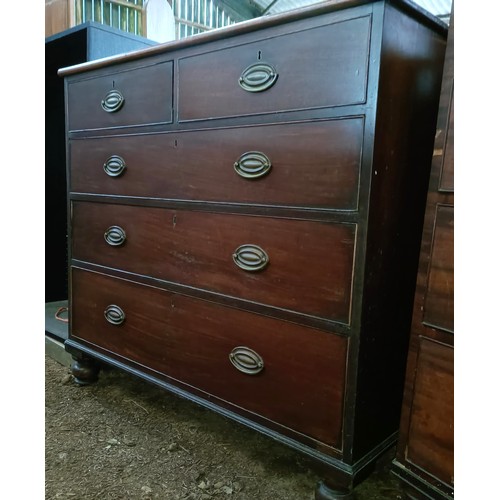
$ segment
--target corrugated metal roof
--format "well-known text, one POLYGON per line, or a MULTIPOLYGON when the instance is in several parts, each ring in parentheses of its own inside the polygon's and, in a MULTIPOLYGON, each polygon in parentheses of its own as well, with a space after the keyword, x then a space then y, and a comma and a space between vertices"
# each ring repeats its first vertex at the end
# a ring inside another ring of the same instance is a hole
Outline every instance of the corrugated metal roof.
POLYGON ((421 6, 421 7, 437 17, 448 23, 450 17, 452 5, 452 0, 413 0, 413 2, 421 6))
POLYGON ((251 0, 261 8, 264 14, 275 14, 284 12, 302 7, 324 2, 324 0, 251 0))
MULTIPOLYGON (((268 14, 275 14, 284 12, 302 7, 320 3, 325 0, 251 0, 251 3, 256 4, 263 13, 268 14)), ((435 16, 440 18, 447 22, 450 15, 452 0, 411 0, 415 3, 435 16)))

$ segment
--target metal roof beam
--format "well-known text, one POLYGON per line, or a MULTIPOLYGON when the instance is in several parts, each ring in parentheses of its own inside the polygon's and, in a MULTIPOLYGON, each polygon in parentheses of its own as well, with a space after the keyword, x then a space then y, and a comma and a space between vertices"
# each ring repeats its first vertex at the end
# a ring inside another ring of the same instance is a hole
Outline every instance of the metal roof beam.
POLYGON ((214 4, 215 3, 237 21, 241 21, 258 17, 262 16, 263 10, 260 6, 251 0, 214 0, 214 4))
POLYGON ((280 0, 272 0, 270 4, 266 7, 262 13, 262 15, 268 14, 266 13, 280 0))

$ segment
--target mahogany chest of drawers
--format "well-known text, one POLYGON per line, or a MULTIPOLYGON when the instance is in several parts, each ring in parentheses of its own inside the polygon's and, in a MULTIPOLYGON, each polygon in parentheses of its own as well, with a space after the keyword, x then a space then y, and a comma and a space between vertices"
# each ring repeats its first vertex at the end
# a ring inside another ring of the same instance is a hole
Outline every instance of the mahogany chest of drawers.
POLYGON ((447 29, 405 1, 333 1, 108 59, 61 70, 66 89, 70 264, 70 335, 65 348, 75 356, 74 373, 80 384, 95 379, 98 361, 115 365, 290 445, 326 466, 326 480, 317 488, 317 498, 343 498, 377 456, 394 443, 399 420, 411 311, 447 29))

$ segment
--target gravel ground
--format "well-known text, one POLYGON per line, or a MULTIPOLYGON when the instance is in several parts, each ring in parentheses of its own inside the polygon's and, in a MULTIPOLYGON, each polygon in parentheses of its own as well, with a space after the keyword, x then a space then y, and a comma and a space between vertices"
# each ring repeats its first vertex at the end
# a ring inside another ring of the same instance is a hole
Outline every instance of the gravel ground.
MULTIPOLYGON (((45 399, 45 499, 84 499, 241 500, 313 500, 314 486, 320 478, 313 465, 302 455, 256 432, 187 401, 181 399, 117 369, 102 370, 98 384, 82 387, 75 385, 67 367, 46 356, 45 399)), ((379 463, 373 474, 354 491, 357 500, 392 500, 405 498, 396 479, 390 474, 389 467, 395 450, 391 450, 379 463)))

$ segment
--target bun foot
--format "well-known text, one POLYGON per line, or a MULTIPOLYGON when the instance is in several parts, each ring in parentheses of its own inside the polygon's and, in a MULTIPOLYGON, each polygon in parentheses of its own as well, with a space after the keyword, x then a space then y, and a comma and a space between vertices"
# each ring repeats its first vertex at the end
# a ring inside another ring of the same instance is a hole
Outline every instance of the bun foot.
POLYGON ((97 362, 89 358, 79 358, 74 360, 71 366, 71 372, 74 377, 75 383, 79 385, 88 385, 97 381, 100 369, 100 367, 97 362))
POLYGON ((315 500, 352 500, 352 492, 348 490, 338 490, 327 486, 323 481, 319 482, 315 491, 315 500))

